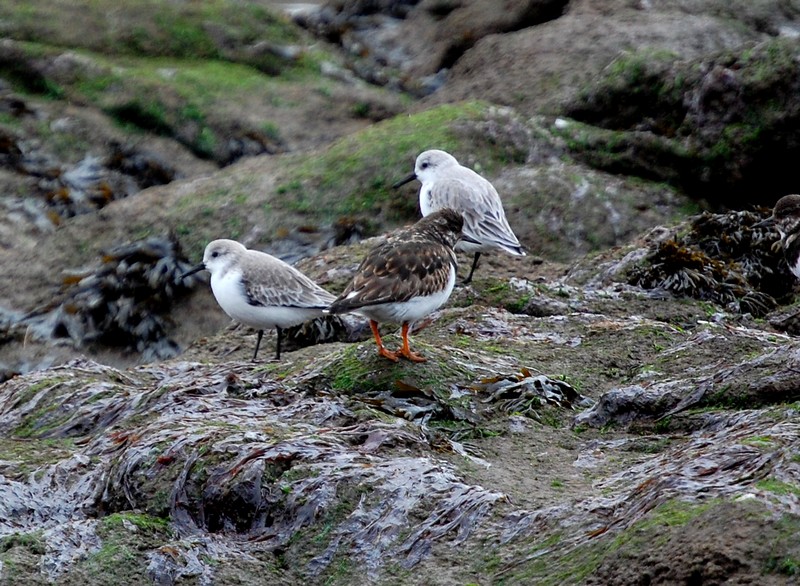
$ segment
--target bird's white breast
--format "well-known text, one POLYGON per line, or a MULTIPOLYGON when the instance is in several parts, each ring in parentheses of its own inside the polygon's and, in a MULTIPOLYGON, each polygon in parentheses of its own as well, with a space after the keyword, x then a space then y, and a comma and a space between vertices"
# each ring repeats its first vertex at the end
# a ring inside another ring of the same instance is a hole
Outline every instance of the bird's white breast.
POLYGON ((423 217, 427 216, 438 209, 433 206, 431 195, 431 183, 425 183, 421 186, 420 199, 420 207, 421 213, 423 217))
POLYGON ((386 303, 378 305, 365 307, 357 311, 363 315, 378 322, 407 323, 416 321, 426 316, 441 307, 448 299, 452 292, 456 279, 456 269, 451 265, 448 280, 443 290, 429 295, 413 297, 407 301, 386 303))
POLYGON ((254 306, 248 303, 242 282, 241 272, 237 270, 230 270, 220 274, 212 274, 210 282, 213 293, 218 303, 231 318, 245 325, 258 329, 270 329, 276 327, 285 328, 293 326, 322 315, 321 309, 317 309, 273 306, 254 306))
POLYGON ((791 272, 796 276, 794 277, 800 278, 800 258, 798 258, 796 262, 792 265, 789 266, 791 272))

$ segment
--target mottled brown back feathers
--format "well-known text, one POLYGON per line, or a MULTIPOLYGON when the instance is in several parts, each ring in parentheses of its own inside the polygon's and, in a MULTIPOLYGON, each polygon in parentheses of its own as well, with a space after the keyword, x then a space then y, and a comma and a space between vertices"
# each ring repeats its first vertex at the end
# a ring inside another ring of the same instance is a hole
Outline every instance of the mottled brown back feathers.
POLYGON ((331 314, 355 310, 361 307, 386 303, 403 302, 416 297, 429 295, 442 291, 446 286, 452 270, 456 265, 456 256, 452 249, 460 236, 463 223, 461 215, 449 209, 444 209, 423 218, 412 226, 394 232, 382 243, 372 249, 362 261, 352 281, 328 309, 331 314))

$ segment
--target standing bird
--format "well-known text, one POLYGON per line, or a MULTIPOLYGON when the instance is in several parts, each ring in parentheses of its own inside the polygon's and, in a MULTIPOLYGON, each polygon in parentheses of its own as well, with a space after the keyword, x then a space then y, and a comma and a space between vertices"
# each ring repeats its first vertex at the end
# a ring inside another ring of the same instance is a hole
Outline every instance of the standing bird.
POLYGON ((456 250, 475 254, 469 274, 463 283, 470 283, 481 253, 499 249, 516 256, 524 256, 525 253, 507 221, 500 196, 490 182, 469 168, 461 166, 453 156, 442 150, 427 150, 417 157, 413 173, 394 184, 394 189, 417 178, 421 182, 419 206, 424 217, 441 208, 451 208, 462 214, 464 219, 463 233, 474 242, 463 240, 457 244, 456 250))
POLYGON ((181 275, 185 277, 205 269, 211 273, 210 283, 214 296, 221 307, 232 319, 258 330, 257 341, 253 358, 255 362, 262 338, 264 329, 276 328, 277 338, 275 360, 280 360, 282 330, 321 316, 324 309, 334 300, 335 296, 323 289, 298 270, 277 258, 265 253, 248 249, 236 241, 221 239, 210 242, 205 248, 203 262, 181 275))
POLYGON ((783 197, 777 201, 772 216, 761 222, 757 223, 753 227, 758 227, 774 225, 781 237, 780 244, 783 249, 785 259, 790 270, 796 277, 800 278, 800 195, 792 194, 783 197))
POLYGON ((433 312, 445 303, 451 294, 456 280, 457 264, 454 246, 462 235, 463 220, 461 214, 449 209, 442 209, 419 220, 416 224, 396 232, 371 250, 360 264, 351 282, 325 312, 333 314, 355 311, 368 318, 380 355, 396 362, 400 355, 413 362, 425 362, 425 357, 410 351, 408 333, 410 324, 433 312), (402 347, 395 353, 384 348, 377 324, 386 322, 401 323, 402 347))

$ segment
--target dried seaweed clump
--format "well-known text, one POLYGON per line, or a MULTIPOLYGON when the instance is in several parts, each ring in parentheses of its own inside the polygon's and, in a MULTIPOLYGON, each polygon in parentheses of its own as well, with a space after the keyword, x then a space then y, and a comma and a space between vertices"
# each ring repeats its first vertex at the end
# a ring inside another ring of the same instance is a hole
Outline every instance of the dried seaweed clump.
POLYGON ((61 165, 45 152, 34 151, 19 159, 17 170, 36 178, 36 188, 41 194, 47 207, 47 213, 51 222, 58 225, 62 219, 93 212, 106 206, 112 201, 128 197, 147 187, 169 183, 177 177, 177 171, 156 155, 112 142, 110 155, 104 159, 89 155, 75 165, 68 167, 61 165))
POLYGON ((570 385, 565 381, 553 379, 544 375, 536 375, 524 366, 519 374, 510 376, 500 376, 487 378, 474 385, 474 389, 489 395, 482 399, 482 403, 496 403, 505 413, 518 413, 535 419, 541 422, 540 410, 546 405, 560 407, 572 410, 577 406, 588 407, 594 403, 591 399, 580 394, 570 385))
POLYGON ((58 338, 69 338, 81 345, 98 344, 122 348, 141 353, 145 361, 175 356, 179 351, 176 343, 168 338, 169 324, 167 316, 173 303, 189 291, 195 280, 179 278, 191 267, 175 237, 152 237, 147 239, 118 246, 105 253, 98 264, 70 274, 64 278, 62 295, 53 303, 28 315, 30 321, 46 328, 45 334, 58 338))
POLYGON ((663 289, 675 294, 714 302, 742 313, 749 313, 757 317, 765 315, 779 304, 789 301, 795 282, 783 258, 782 251, 777 245, 780 235, 770 227, 753 227, 766 215, 751 211, 734 211, 721 214, 703 213, 692 221, 688 232, 656 243, 644 261, 629 272, 629 283, 648 289, 663 289))

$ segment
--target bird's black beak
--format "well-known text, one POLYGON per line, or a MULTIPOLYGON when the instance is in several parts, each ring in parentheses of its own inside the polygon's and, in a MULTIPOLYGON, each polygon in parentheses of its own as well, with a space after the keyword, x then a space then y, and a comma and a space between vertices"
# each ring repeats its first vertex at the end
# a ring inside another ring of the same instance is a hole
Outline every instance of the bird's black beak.
POLYGON ((391 186, 395 189, 412 181, 416 179, 416 175, 413 171, 411 174, 395 183, 391 186))
POLYGON ((775 220, 773 216, 771 216, 751 226, 751 229, 758 228, 772 227, 775 223, 775 220))
POLYGON ((463 233, 462 233, 459 239, 461 241, 473 244, 481 244, 481 242, 463 233))
POLYGON ((200 271, 205 269, 205 266, 202 262, 200 263, 189 270, 180 275, 180 278, 183 279, 200 271))

